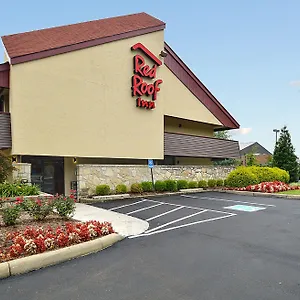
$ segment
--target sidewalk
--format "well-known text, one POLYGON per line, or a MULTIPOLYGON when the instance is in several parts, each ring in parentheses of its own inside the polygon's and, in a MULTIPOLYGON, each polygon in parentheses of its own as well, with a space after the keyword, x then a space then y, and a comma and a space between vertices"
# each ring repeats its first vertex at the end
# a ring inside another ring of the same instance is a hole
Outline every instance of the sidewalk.
POLYGON ((141 234, 147 230, 149 226, 149 223, 143 220, 122 214, 115 212, 103 209, 80 203, 76 203, 76 210, 73 219, 80 221, 96 220, 102 222, 106 221, 111 222, 113 227, 115 231, 121 235, 126 237, 128 236, 141 234))

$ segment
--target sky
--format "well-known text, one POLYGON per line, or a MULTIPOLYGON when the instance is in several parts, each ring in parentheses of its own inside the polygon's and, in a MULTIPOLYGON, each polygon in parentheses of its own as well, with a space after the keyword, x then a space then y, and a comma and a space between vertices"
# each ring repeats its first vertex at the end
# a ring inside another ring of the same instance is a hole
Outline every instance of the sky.
MULTIPOLYGON (((1 5, 0 36, 16 33, 98 19, 141 12, 146 12, 166 22, 165 40, 214 95, 235 118, 242 128, 232 132, 232 138, 241 142, 259 142, 270 151, 273 152, 275 141, 274 127, 279 129, 286 125, 291 133, 293 143, 296 149, 296 154, 300 156, 300 135, 297 131, 299 122, 300 78, 300 42, 299 33, 300 23, 299 18, 300 0, 226 0, 194 1, 190 0, 180 1, 176 0, 144 1, 119 0, 107 1, 100 0, 92 1, 88 0, 82 1, 73 0, 27 1, 15 0, 14 2, 6 1, 1 5)), ((1 43, 0 52, 4 51, 1 43)))

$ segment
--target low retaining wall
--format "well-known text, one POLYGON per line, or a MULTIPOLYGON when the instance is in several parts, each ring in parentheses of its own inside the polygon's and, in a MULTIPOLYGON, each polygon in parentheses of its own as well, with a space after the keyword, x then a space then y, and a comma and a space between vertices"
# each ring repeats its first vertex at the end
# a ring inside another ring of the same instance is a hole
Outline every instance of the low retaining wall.
MULTIPOLYGON (((150 169, 144 165, 99 165, 83 164, 81 165, 77 165, 77 173, 78 191, 80 196, 87 196, 95 193, 95 187, 100 184, 108 184, 113 190, 117 184, 124 184, 129 187, 130 187, 132 183, 146 181, 151 181, 150 169)), ((234 169, 234 167, 214 166, 177 166, 156 166, 153 168, 154 180, 162 180, 171 179, 180 180, 178 179, 194 180, 198 181, 202 179, 208 180, 209 179, 225 179, 230 172, 234 169)))

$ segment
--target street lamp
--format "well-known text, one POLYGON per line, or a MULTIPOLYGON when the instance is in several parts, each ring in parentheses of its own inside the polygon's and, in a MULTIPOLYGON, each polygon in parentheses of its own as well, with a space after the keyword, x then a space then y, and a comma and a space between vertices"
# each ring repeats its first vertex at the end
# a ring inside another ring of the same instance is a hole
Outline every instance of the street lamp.
POLYGON ((276 129, 273 129, 273 132, 275 132, 276 140, 276 145, 277 143, 277 135, 280 130, 276 129))

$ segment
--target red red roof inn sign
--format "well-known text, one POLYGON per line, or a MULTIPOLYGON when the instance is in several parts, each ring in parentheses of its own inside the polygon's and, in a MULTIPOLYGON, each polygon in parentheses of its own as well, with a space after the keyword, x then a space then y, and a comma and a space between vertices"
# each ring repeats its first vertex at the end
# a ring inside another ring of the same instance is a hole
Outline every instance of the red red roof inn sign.
POLYGON ((139 107, 149 109, 155 109, 155 102, 157 98, 157 95, 160 90, 159 86, 164 80, 158 79, 153 82, 153 79, 156 79, 156 75, 157 67, 161 66, 162 62, 148 49, 141 43, 137 43, 130 48, 133 50, 140 50, 155 63, 152 67, 147 65, 143 56, 139 55, 134 55, 134 74, 132 77, 132 97, 138 97, 136 100, 136 106, 139 107), (147 96, 147 97, 151 96, 153 100, 145 100, 141 98, 147 96), (150 79, 151 81, 150 83, 145 81, 145 79, 150 79))

